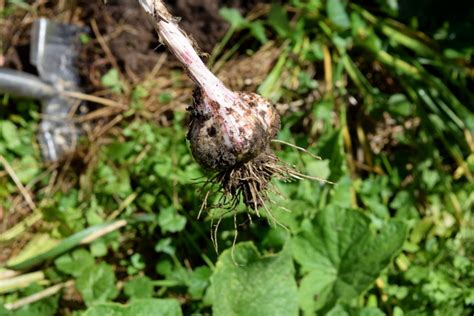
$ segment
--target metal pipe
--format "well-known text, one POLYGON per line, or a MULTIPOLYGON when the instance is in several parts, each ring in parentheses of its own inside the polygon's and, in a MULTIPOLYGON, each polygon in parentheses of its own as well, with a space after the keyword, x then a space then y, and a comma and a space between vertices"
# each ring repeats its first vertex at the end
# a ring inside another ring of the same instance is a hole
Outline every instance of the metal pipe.
POLYGON ((33 75, 19 71, 6 68, 0 68, 0 94, 11 94, 16 96, 40 99, 44 99, 49 98, 57 94, 57 92, 51 85, 47 84, 37 77, 33 75))

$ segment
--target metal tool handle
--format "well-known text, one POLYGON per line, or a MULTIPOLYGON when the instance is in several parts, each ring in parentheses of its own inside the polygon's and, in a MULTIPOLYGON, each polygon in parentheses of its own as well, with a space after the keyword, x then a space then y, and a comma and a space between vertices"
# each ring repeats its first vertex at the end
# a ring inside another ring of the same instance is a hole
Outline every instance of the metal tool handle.
POLYGON ((33 98, 38 99, 43 99, 51 97, 57 93, 53 87, 43 82, 42 80, 35 76, 30 74, 6 68, 0 68, 0 94, 8 93, 16 96, 33 98))

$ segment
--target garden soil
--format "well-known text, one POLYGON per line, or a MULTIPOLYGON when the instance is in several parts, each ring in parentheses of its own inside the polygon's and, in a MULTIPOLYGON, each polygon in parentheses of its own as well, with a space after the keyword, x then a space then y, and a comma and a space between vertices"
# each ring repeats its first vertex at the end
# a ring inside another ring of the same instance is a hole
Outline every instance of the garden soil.
MULTIPOLYGON (((159 42, 152 24, 146 20, 137 0, 123 0, 93 1, 79 0, 75 6, 73 4, 62 7, 46 4, 38 4, 37 16, 30 13, 22 16, 11 16, 4 22, 4 32, 0 31, 0 35, 4 39, 2 44, 4 52, 0 66, 30 71, 34 71, 28 60, 29 31, 33 20, 41 16, 52 19, 54 21, 85 25, 91 27, 92 23, 97 24, 97 29, 106 42, 118 66, 122 68, 133 81, 138 81, 151 70, 158 60, 160 54, 166 50, 159 42)), ((166 2, 171 12, 176 16, 181 18, 180 26, 194 39, 203 53, 210 53, 215 45, 227 30, 229 24, 219 16, 219 8, 226 7, 236 8, 244 15, 258 4, 267 1, 257 0, 244 1, 240 0, 171 0, 166 2)), ((87 46, 80 65, 85 75, 97 69, 101 74, 103 69, 111 67, 99 58, 97 47, 93 43, 87 46)), ((90 32, 93 38, 97 36, 94 32, 90 32)))

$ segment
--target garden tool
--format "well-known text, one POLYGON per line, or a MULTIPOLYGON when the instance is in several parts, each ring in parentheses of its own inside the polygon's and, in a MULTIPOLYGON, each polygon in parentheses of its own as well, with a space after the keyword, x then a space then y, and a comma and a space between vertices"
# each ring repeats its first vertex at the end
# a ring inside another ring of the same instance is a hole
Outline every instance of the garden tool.
POLYGON ((69 114, 78 106, 78 100, 64 96, 63 91, 79 91, 80 77, 76 64, 80 45, 80 35, 88 32, 87 28, 66 24, 55 23, 44 18, 40 18, 33 23, 31 35, 30 56, 30 63, 36 67, 39 77, 27 73, 5 68, 0 68, 0 93, 6 93, 22 97, 27 97, 41 100, 41 106, 42 118, 37 136, 43 158, 47 161, 58 161, 68 153, 74 151, 79 133, 69 114))

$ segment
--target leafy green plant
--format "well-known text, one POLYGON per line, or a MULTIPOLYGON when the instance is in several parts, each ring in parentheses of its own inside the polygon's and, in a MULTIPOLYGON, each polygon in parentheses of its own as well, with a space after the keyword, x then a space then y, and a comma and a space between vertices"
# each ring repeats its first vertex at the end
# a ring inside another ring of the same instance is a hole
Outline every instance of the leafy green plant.
POLYGON ((380 273, 387 265, 391 257, 399 251, 405 239, 405 228, 402 222, 391 221, 380 228, 377 234, 370 226, 370 220, 362 214, 356 211, 328 208, 318 214, 313 225, 308 223, 303 227, 303 231, 294 238, 293 247, 295 259, 306 273, 301 281, 300 288, 301 305, 308 315, 314 314, 315 309, 326 312, 334 306, 337 301, 349 301, 355 298, 371 286, 380 273), (313 297, 318 297, 317 301, 313 297))
POLYGON ((277 315, 297 315, 298 311, 296 283, 294 277, 294 268, 289 249, 285 249, 276 255, 264 257, 260 256, 255 246, 250 243, 241 243, 234 248, 224 251, 218 261, 211 280, 211 289, 213 305, 213 313, 217 315, 251 315, 259 313, 277 315))
MULTIPOLYGON (((20 245, 22 249, 0 265, 0 315, 47 315, 70 312, 88 315, 186 315, 190 314, 239 315, 271 314, 294 315, 471 315, 474 302, 472 258, 474 253, 472 227, 474 156, 472 152, 472 48, 467 41, 462 47, 449 40, 453 25, 428 26, 413 13, 413 20, 406 20, 402 1, 380 1, 369 7, 361 1, 324 0, 292 0, 285 4, 265 6, 258 19, 248 20, 231 8, 220 11, 231 26, 208 62, 219 70, 228 60, 258 51, 264 45, 276 49, 275 64, 258 87, 259 92, 290 109, 283 115, 279 139, 307 149, 303 152, 276 142, 272 145, 280 157, 306 175, 328 179, 336 184, 322 184, 316 181, 273 182, 279 193, 271 195, 273 219, 261 211, 261 217, 238 223, 236 240, 233 217, 227 214, 220 219, 219 228, 213 237, 221 250, 216 253, 210 236, 218 215, 227 211, 219 209, 197 218, 204 196, 199 190, 205 172, 194 162, 185 140, 186 115, 178 110, 165 112, 159 125, 147 107, 149 100, 164 106, 174 105, 174 85, 153 95, 153 82, 144 82, 130 89, 117 68, 107 72, 100 83, 119 98, 129 98, 130 108, 121 115, 114 128, 97 143, 86 143, 87 159, 72 162, 74 169, 65 164, 54 171, 42 163, 34 140, 40 115, 37 104, 3 95, 0 106, 0 155, 8 164, 0 164, 0 256, 20 245), (23 193, 33 196, 35 211, 30 211, 23 193), (23 299, 45 295, 41 300, 25 305, 23 299), (12 178, 8 163, 25 191, 12 178)), ((10 1, 1 16, 21 8, 10 1)), ((182 77, 173 71, 172 81, 182 77)))

